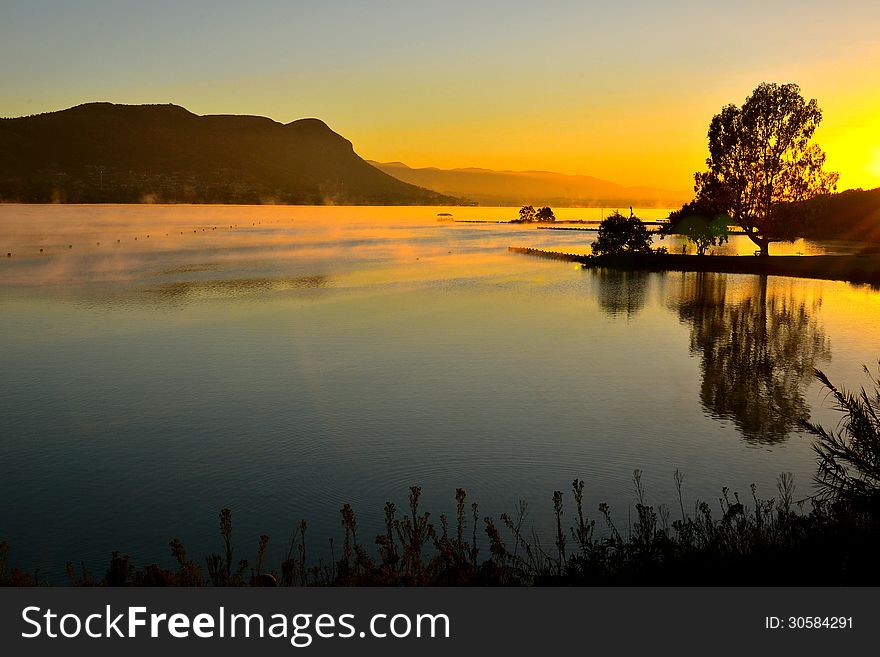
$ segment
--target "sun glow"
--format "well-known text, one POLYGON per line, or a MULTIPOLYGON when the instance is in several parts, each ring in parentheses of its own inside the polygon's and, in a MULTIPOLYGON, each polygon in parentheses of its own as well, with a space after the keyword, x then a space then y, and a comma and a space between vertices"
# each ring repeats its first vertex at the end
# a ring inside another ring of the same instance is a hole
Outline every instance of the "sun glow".
POLYGON ((846 126, 845 129, 830 135, 819 142, 827 154, 827 169, 841 173, 838 186, 838 191, 853 188, 871 189, 880 187, 880 144, 876 144, 877 135, 880 135, 880 121, 876 125, 846 126))
POLYGON ((828 169, 840 172, 839 189, 880 187, 880 68, 876 26, 880 17, 880 3, 857 0, 810 4, 810 8, 792 12, 792 3, 651 3, 646 0, 618 3, 559 0, 551 11, 539 3, 508 2, 517 9, 499 13, 495 4, 451 0, 447 3, 311 3, 263 2, 248 10, 205 13, 189 2, 169 24, 163 11, 145 11, 138 21, 127 20, 125 10, 109 16, 97 3, 76 3, 48 19, 41 2, 8 3, 0 27, 0 61, 16 63, 0 88, 0 115, 11 117, 61 109, 96 99, 122 103, 177 103, 198 114, 264 115, 285 123, 305 116, 319 117, 352 142, 359 155, 382 162, 401 161, 412 167, 483 167, 496 170, 541 170, 590 175, 625 186, 647 186, 691 194, 694 172, 702 168, 706 155, 706 132, 713 115, 729 102, 739 104, 759 82, 798 82, 806 98, 817 98, 824 117, 816 139, 828 155, 828 169), (620 48, 620 31, 626 28, 632 47, 620 48), (94 38, 95 25, 109 38, 94 38), (142 39, 160 32, 163 40, 142 39), (144 48, 123 47, 133 41, 144 48))
POLYGON ((870 174, 880 179, 880 146, 877 146, 872 150, 867 170, 870 174))
POLYGON ((815 92, 823 111, 823 122, 816 134, 816 140, 826 153, 827 157, 826 169, 840 173, 838 191, 855 188, 870 189, 880 187, 880 110, 880 95, 865 89, 866 80, 854 73, 849 73, 854 79, 848 86, 848 91, 828 86, 815 92))

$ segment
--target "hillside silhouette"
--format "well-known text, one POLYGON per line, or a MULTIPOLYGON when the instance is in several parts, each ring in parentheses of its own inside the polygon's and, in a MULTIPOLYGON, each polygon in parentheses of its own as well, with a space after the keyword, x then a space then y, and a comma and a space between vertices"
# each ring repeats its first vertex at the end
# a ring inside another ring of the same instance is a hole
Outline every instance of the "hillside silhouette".
POLYGON ((368 164, 355 153, 351 143, 318 119, 310 118, 283 124, 261 116, 197 115, 175 105, 120 105, 108 103, 89 103, 61 111, 19 118, 0 119, 0 202, 134 203, 143 202, 186 203, 387 204, 454 204, 458 200, 400 181, 368 164))
POLYGON ((627 187, 587 175, 568 175, 544 171, 498 171, 480 168, 441 169, 437 168, 412 168, 400 162, 369 162, 376 167, 400 180, 442 193, 475 201, 481 204, 505 206, 542 203, 554 206, 599 207, 627 206, 644 207, 676 207, 693 197, 691 191, 672 191, 646 187, 627 187))
POLYGON ((805 236, 818 239, 834 238, 870 242, 880 242, 880 188, 870 190, 854 189, 812 199, 794 205, 790 210, 795 216, 802 215, 806 225, 804 231, 805 236))

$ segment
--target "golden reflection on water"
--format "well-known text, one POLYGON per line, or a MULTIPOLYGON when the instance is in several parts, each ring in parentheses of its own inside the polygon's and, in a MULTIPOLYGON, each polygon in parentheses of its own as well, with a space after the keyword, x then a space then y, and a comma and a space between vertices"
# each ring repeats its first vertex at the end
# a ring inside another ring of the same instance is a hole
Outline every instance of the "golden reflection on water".
MULTIPOLYGON (((808 256, 815 255, 848 254, 856 252, 863 248, 865 244, 844 240, 809 240, 800 238, 791 242, 775 242, 770 245, 770 255, 793 255, 808 256)), ((747 236, 736 234, 730 236, 729 241, 723 244, 708 249, 707 255, 721 255, 754 256, 757 251, 757 247, 747 236)), ((668 236, 661 239, 655 239, 655 246, 665 246, 670 253, 679 253, 696 254, 695 247, 682 236, 668 236)))
MULTIPOLYGON (((506 246, 515 245, 587 253, 594 232, 536 230, 534 226, 452 222, 442 215, 448 211, 457 219, 495 221, 516 217, 516 208, 471 208, 228 206, 0 206, 3 246, 15 254, 0 264, 0 291, 9 296, 59 293, 92 307, 174 307, 202 300, 289 294, 316 301, 330 292, 448 289, 482 280, 498 291, 508 285, 527 285, 529 290, 562 291, 559 280, 578 281, 560 265, 509 254, 506 246)), ((859 350, 872 349, 880 315, 880 295, 870 289, 823 281, 702 274, 653 274, 599 269, 586 272, 601 312, 634 320, 646 306, 657 302, 672 310, 689 332, 689 351, 700 360, 702 375, 700 399, 707 414, 734 422, 746 440, 771 443, 782 440, 807 417, 810 404, 803 398, 814 368, 830 360, 830 342, 824 329, 858 342, 859 350), (820 323, 819 308, 827 304, 820 323)), ((775 252, 816 253, 852 249, 853 244, 799 242, 774 246, 775 252)), ((754 250, 750 240, 735 236, 721 251, 747 254, 754 250)), ((600 210, 563 209, 558 219, 593 219, 600 210)), ((665 211, 657 210, 644 214, 648 218, 664 217, 665 211)), ((672 248, 676 237, 657 242, 672 248)))
MULTIPOLYGON (((459 221, 502 221, 517 217, 517 208, 230 206, 0 206, 0 250, 13 255, 0 261, 0 287, 13 288, 64 286, 69 294, 78 287, 125 284, 133 288, 123 294, 117 289, 107 297, 131 299, 138 288, 154 302, 157 288, 165 290, 160 296, 179 299, 235 294, 297 290, 305 286, 289 282, 317 275, 324 277, 322 286, 346 288, 408 284, 448 285, 450 281, 492 276, 505 280, 534 275, 539 269, 525 262, 513 268, 505 249, 511 244, 589 254, 594 232, 536 230, 534 226, 490 223, 454 223, 444 213, 459 221)), ((632 315, 640 306, 644 288, 636 275, 598 273, 600 298, 610 311, 632 315)), ((807 254, 852 249, 852 245, 799 242, 774 245, 774 252, 807 254)), ((596 220, 607 212, 601 209, 564 208, 556 212, 559 220, 596 220)), ((751 254, 755 245, 739 235, 717 252, 751 254)), ((666 209, 636 210, 646 220, 664 217, 666 209)), ((676 252, 682 242, 678 237, 656 242, 676 252)))
POLYGON ((259 292, 268 292, 283 291, 295 289, 316 289, 326 287, 329 281, 328 276, 314 275, 285 279, 281 278, 277 279, 264 278, 256 279, 235 279, 196 281, 184 281, 162 285, 148 289, 147 293, 168 299, 193 298, 216 298, 237 296, 259 292))
MULTIPOLYGON (((305 286, 289 282, 317 275, 324 277, 322 285, 346 288, 395 284, 444 284, 448 280, 497 275, 506 267, 507 275, 516 274, 506 250, 511 243, 525 243, 546 248, 587 249, 593 234, 535 230, 533 226, 513 226, 490 223, 459 223, 437 220, 445 211, 467 221, 498 221, 517 217, 517 208, 469 208, 230 206, 0 206, 0 249, 12 255, 0 262, 1 286, 17 288, 62 286, 69 291, 96 285, 124 285, 149 292, 152 298, 159 287, 167 297, 184 298, 297 289, 305 286)), ((602 210, 562 209, 560 219, 591 218, 602 210)), ((107 298, 120 297, 120 290, 114 290, 107 298)), ((535 268, 523 262, 523 271, 535 268)))

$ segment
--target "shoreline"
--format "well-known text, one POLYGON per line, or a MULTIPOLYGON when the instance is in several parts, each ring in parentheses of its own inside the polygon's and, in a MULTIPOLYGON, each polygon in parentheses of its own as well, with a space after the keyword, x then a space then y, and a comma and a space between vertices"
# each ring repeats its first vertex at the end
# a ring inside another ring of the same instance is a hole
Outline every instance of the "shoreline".
POLYGON ((604 268, 625 270, 702 272, 783 276, 824 280, 837 280, 880 287, 880 255, 771 256, 764 258, 753 256, 704 256, 673 254, 635 254, 595 256, 575 254, 524 247, 509 246, 508 252, 581 264, 586 268, 604 268))

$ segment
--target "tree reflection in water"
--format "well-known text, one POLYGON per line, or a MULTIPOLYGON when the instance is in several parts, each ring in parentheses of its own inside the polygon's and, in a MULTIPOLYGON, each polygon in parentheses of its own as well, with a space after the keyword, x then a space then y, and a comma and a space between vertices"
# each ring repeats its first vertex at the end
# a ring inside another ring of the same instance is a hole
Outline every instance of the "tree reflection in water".
POLYGON ((690 324, 690 351, 700 356, 703 378, 700 395, 704 408, 715 417, 732 421, 748 442, 770 444, 782 441, 801 421, 809 418, 809 408, 803 396, 817 363, 830 359, 830 342, 813 316, 822 300, 805 300, 791 289, 768 288, 767 276, 748 277, 742 287, 729 285, 728 275, 709 273, 687 273, 682 275, 681 291, 674 303, 681 322, 690 324))
POLYGON ((613 316, 625 314, 630 318, 640 311, 645 304, 648 290, 649 272, 642 271, 597 268, 590 270, 597 285, 596 290, 600 307, 607 313, 613 316))

